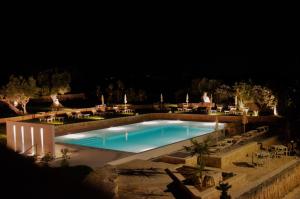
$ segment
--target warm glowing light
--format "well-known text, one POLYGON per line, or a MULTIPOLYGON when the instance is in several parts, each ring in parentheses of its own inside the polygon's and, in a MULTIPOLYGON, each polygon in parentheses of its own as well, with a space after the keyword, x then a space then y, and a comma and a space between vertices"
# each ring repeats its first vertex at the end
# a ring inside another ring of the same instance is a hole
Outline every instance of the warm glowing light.
POLYGON ((34 142, 34 129, 35 128, 31 127, 31 143, 32 145, 30 146, 34 147, 32 149, 32 155, 36 154, 35 153, 34 142))
POLYGON ((18 102, 16 101, 13 102, 13 103, 16 108, 18 106, 18 102))
POLYGON ((275 104, 274 106, 273 110, 274 108, 273 112, 275 116, 278 116, 277 107, 275 104))
POLYGON ((22 147, 22 153, 26 152, 25 151, 25 145, 24 132, 24 126, 21 126, 21 133, 22 147))
POLYGON ((101 98, 101 103, 103 107, 104 105, 104 97, 102 93, 101 98))
POLYGON ((65 135, 64 137, 72 139, 78 139, 86 137, 86 135, 82 134, 67 134, 69 135, 65 135))
POLYGON ((127 129, 124 127, 111 127, 107 129, 113 131, 119 131, 127 129))
POLYGON ((45 154, 44 149, 44 129, 42 128, 40 128, 40 132, 41 144, 41 152, 43 156, 45 154))
POLYGON ((14 143, 14 150, 17 151, 16 137, 16 125, 13 125, 13 129, 14 143))

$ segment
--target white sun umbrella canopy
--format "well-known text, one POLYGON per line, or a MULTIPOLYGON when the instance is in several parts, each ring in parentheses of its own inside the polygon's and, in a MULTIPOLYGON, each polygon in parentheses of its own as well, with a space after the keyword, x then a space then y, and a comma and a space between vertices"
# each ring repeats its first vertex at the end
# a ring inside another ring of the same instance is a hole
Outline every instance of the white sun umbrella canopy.
POLYGON ((126 107, 127 101, 127 97, 125 93, 124 98, 124 103, 126 107))
POLYGON ((104 106, 104 97, 102 93, 101 98, 102 106, 104 106))
POLYGON ((163 96, 161 92, 160 97, 160 102, 163 103, 163 96))
POLYGON ((235 107, 237 107, 238 101, 237 94, 235 97, 235 107))
POLYGON ((187 92, 186 99, 186 103, 190 102, 189 101, 189 97, 187 92))

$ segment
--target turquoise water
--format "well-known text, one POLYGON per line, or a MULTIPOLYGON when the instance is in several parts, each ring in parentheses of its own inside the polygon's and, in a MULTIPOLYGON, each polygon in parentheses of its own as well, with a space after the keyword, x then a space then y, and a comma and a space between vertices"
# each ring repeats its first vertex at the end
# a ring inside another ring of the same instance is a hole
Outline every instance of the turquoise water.
MULTIPOLYGON (((145 151, 191 138, 212 132, 215 128, 215 124, 216 123, 183 121, 177 120, 155 120, 144 122, 127 125, 108 128, 77 133, 56 137, 56 142, 90 147, 107 149, 137 153, 145 151)), ((223 124, 219 124, 219 128, 223 128, 223 124)))

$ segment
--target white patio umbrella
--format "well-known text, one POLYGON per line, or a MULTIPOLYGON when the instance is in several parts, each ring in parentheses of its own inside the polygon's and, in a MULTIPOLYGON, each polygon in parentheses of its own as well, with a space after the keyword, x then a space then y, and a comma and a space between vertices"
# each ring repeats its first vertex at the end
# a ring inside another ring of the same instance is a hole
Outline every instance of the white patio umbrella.
POLYGON ((102 106, 104 106, 104 97, 102 93, 101 98, 102 106))
POLYGON ((189 97, 187 92, 186 99, 186 100, 187 105, 189 101, 189 97))
POLYGON ((125 108, 127 103, 127 98, 125 93, 124 98, 124 100, 125 108))
POLYGON ((238 101, 237 94, 235 97, 235 107, 237 107, 238 101))
POLYGON ((163 103, 163 96, 161 92, 160 98, 160 102, 163 103))

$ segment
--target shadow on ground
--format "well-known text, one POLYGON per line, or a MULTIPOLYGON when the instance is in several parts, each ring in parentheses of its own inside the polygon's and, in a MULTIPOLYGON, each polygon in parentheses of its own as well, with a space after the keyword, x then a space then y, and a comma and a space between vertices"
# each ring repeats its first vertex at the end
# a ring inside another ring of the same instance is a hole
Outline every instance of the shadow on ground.
POLYGON ((243 167, 251 168, 255 168, 255 165, 252 164, 247 162, 234 162, 232 163, 236 166, 243 167))
POLYGON ((140 169, 118 169, 118 174, 120 175, 137 176, 144 176, 149 177, 161 174, 164 174, 164 172, 161 172, 160 169, 156 168, 150 168, 148 169, 142 168, 140 169))

